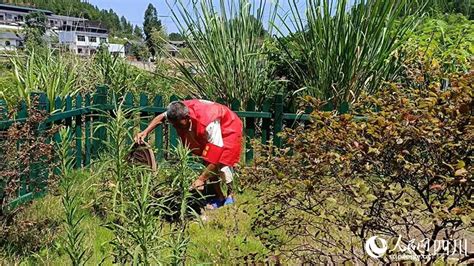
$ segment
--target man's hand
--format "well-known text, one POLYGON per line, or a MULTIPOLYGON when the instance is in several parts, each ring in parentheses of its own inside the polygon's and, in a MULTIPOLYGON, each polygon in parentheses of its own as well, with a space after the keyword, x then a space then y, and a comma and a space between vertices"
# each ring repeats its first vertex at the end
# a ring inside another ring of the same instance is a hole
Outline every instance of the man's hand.
POLYGON ((134 139, 136 143, 140 144, 144 144, 145 140, 145 138, 146 138, 148 134, 144 131, 139 133, 135 136, 135 138, 134 139))
POLYGON ((199 178, 194 181, 191 188, 194 189, 201 191, 204 190, 204 186, 206 182, 202 177, 201 175, 199 178))

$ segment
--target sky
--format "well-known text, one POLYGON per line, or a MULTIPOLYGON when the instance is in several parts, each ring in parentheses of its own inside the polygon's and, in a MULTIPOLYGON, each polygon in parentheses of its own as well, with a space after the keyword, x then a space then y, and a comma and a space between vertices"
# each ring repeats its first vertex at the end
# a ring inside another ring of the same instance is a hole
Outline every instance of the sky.
POLYGON ((157 10, 159 16, 163 24, 166 28, 169 33, 178 31, 177 27, 174 24, 167 4, 165 0, 88 0, 89 3, 98 7, 102 9, 108 9, 112 8, 119 16, 124 16, 131 22, 135 25, 142 26, 145 11, 149 3, 153 4, 157 10))
MULTIPOLYGON (((179 31, 177 27, 173 21, 172 14, 165 0, 86 0, 91 4, 96 6, 102 9, 108 9, 112 8, 119 16, 124 16, 131 22, 135 25, 142 26, 144 14, 147 7, 149 3, 153 4, 157 10, 159 18, 164 26, 165 26, 168 33, 175 32, 179 31)), ((288 1, 281 1, 283 4, 281 4, 281 9, 283 10, 287 9, 288 4, 284 4, 284 3, 288 1)), ((173 0, 168 0, 172 3, 173 0)), ((265 1, 270 2, 270 0, 265 1)), ((217 2, 219 1, 213 0, 217 2)))

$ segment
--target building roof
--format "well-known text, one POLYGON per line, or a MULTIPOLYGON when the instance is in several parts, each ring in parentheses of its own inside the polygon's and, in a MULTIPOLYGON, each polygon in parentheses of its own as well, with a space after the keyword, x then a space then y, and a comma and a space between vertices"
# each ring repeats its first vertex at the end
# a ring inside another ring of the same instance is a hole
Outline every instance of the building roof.
POLYGON ((0 10, 5 10, 12 11, 29 13, 32 12, 41 12, 47 15, 52 15, 53 13, 53 12, 48 10, 40 9, 29 7, 18 6, 5 4, 0 4, 0 10))
POLYGON ((168 41, 169 43, 175 45, 179 45, 186 44, 186 42, 184 41, 168 41))
POLYGON ((66 16, 53 14, 53 15, 50 16, 50 18, 55 19, 67 20, 72 21, 87 21, 89 20, 84 18, 74 17, 66 16))
POLYGON ((171 52, 179 52, 179 49, 175 46, 169 43, 168 43, 164 45, 166 46, 165 47, 166 51, 171 52))
POLYGON ((108 48, 110 52, 124 52, 124 45, 120 44, 116 44, 110 43, 109 45, 108 43, 108 48))
POLYGON ((98 33, 102 33, 106 34, 108 33, 108 29, 101 22, 95 21, 85 20, 81 20, 83 21, 73 21, 72 25, 63 25, 59 26, 59 30, 68 31, 93 32, 98 33))
POLYGON ((17 40, 21 40, 22 38, 14 33, 10 32, 0 32, 0 39, 4 39, 17 40))
POLYGON ((145 44, 145 40, 139 39, 141 40, 128 40, 126 41, 126 45, 141 45, 145 44))

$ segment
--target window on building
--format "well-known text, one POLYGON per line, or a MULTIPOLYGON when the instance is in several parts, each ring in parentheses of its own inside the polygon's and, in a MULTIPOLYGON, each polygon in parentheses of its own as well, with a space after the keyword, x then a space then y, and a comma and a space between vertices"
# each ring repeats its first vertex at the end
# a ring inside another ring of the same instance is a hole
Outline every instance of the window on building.
POLYGON ((85 36, 83 35, 78 35, 77 37, 77 41, 84 42, 85 42, 85 36))
POLYGON ((100 37, 100 42, 103 43, 107 43, 107 38, 104 37, 100 37))
POLYGON ((1 21, 5 20, 5 16, 2 14, 0 14, 0 21, 1 21))
POLYGON ((82 48, 78 48, 77 51, 78 54, 82 54, 83 53, 83 49, 82 48))
POLYGON ((10 46, 11 45, 10 41, 5 41, 5 46, 10 46))
POLYGON ((89 36, 89 42, 96 43, 97 42, 97 38, 93 36, 89 36))

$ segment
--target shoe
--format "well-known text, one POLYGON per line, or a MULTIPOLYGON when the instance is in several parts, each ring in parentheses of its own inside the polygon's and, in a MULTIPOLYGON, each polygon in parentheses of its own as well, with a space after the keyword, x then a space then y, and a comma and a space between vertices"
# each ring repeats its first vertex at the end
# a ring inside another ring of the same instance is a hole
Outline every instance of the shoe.
POLYGON ((223 206, 225 202, 225 200, 213 199, 209 201, 206 207, 206 209, 211 210, 217 209, 223 206))
POLYGON ((229 196, 225 199, 224 204, 225 206, 234 204, 235 202, 234 198, 231 196, 229 196))

